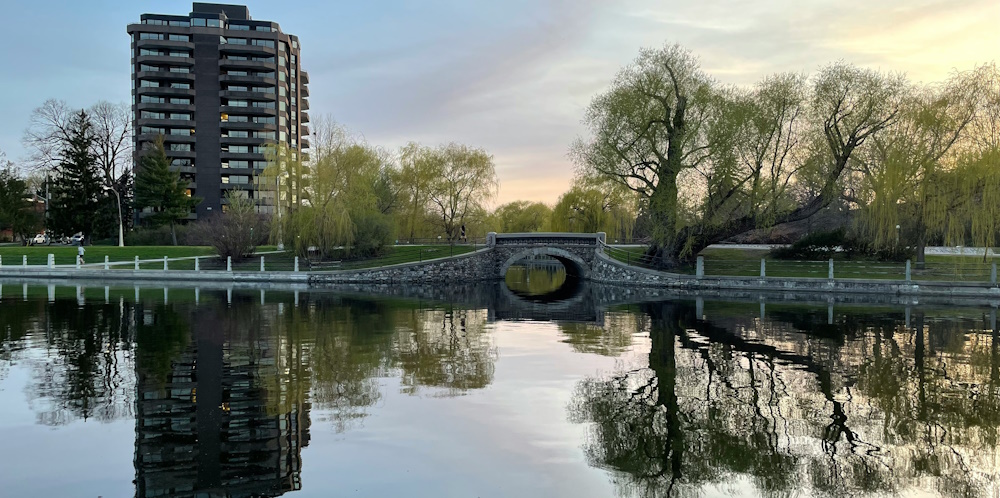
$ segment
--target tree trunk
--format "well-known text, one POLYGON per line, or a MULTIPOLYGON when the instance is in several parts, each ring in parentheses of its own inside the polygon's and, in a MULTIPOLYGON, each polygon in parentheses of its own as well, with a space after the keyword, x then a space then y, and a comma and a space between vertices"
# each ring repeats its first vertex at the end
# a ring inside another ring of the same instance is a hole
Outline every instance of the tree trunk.
POLYGON ((170 226, 171 230, 172 242, 174 246, 178 246, 178 243, 176 234, 175 223, 171 222, 170 226))

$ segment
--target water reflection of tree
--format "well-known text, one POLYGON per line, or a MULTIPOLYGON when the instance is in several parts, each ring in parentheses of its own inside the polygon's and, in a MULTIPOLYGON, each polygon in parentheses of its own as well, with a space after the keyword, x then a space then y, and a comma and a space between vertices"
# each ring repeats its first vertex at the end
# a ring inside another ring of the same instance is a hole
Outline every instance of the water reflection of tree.
POLYGON ((44 347, 44 356, 32 356, 33 384, 27 390, 30 405, 35 409, 40 423, 48 425, 63 425, 76 419, 108 421, 132 415, 132 401, 134 397, 134 379, 131 374, 133 358, 131 354, 133 305, 121 301, 108 304, 89 302, 79 305, 76 301, 58 300, 44 307, 44 328, 37 337, 32 337, 35 346, 44 347))
POLYGON ((498 354, 492 338, 486 328, 486 310, 437 309, 433 310, 412 310, 403 316, 394 339, 393 364, 401 370, 404 393, 417 394, 421 386, 434 388, 437 395, 452 396, 461 394, 470 389, 483 388, 492 382, 495 364, 498 354))
POLYGON ((592 464, 611 470, 622 496, 667 496, 698 495, 706 485, 721 485, 741 476, 763 495, 786 495, 806 487, 821 495, 850 496, 871 492, 901 493, 916 485, 948 496, 979 496, 1000 477, 994 466, 1000 411, 997 405, 997 373, 1000 363, 996 338, 969 333, 968 322, 945 328, 938 322, 919 325, 911 332, 874 319, 875 326, 846 325, 848 339, 810 336, 810 328, 795 329, 786 323, 748 319, 723 327, 696 320, 691 306, 670 303, 649 306, 651 347, 647 368, 626 369, 606 378, 593 378, 580 383, 570 408, 572 419, 592 425, 585 451, 592 464), (929 344, 948 343, 948 348, 931 352, 929 344))
POLYGON ((10 365, 19 361, 26 346, 26 338, 31 330, 40 328, 38 318, 41 314, 39 310, 45 304, 35 301, 6 300, 1 304, 3 311, 0 315, 0 381, 6 378, 10 365))
POLYGON ((607 312, 604 316, 603 324, 598 324, 578 322, 560 322, 558 326, 564 337, 563 341, 571 346, 575 352, 597 354, 605 356, 617 356, 625 352, 632 346, 634 334, 638 331, 648 329, 648 318, 645 314, 630 312, 607 312))

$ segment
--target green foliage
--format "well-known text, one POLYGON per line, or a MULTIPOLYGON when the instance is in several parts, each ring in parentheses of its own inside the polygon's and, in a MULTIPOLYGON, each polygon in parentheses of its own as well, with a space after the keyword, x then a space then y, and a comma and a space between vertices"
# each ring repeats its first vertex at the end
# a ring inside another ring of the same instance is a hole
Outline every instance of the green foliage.
POLYGON ((135 181, 135 202, 138 209, 150 208, 153 212, 145 218, 152 227, 170 225, 172 232, 174 245, 178 245, 174 228, 177 223, 188 216, 193 208, 200 202, 200 198, 190 196, 188 192, 188 182, 182 179, 179 171, 170 169, 170 162, 165 153, 162 135, 156 142, 153 148, 149 150, 142 156, 135 181))
POLYGON ((83 232, 88 239, 94 234, 102 199, 105 197, 96 161, 91 152, 94 141, 91 122, 87 114, 82 111, 74 115, 69 124, 68 136, 63 143, 59 162, 56 167, 50 189, 51 199, 49 209, 49 226, 55 234, 70 235, 77 232, 83 232))
POLYGON ((30 195, 28 191, 28 185, 26 181, 18 176, 9 163, 8 164, 0 170, 0 229, 10 229, 15 235, 23 240, 27 240, 41 228, 41 216, 35 209, 34 203, 28 199, 30 195))
POLYGON ((492 216, 493 231, 504 233, 518 233, 547 231, 551 229, 553 209, 543 203, 524 201, 514 201, 497 207, 492 216))

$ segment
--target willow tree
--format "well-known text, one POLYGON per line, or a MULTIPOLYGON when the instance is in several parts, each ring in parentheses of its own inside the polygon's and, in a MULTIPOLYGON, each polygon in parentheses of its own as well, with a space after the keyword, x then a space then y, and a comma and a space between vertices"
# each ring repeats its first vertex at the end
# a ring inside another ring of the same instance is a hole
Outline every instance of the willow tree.
MULTIPOLYGON (((392 167, 386 154, 380 149, 353 136, 343 127, 329 120, 322 120, 316 124, 310 160, 307 165, 299 165, 294 157, 289 157, 283 164, 282 149, 276 149, 268 155, 270 163, 265 177, 282 178, 302 174, 301 179, 295 179, 279 190, 282 206, 288 206, 287 214, 282 212, 280 223, 282 238, 292 243, 296 252, 304 255, 309 247, 316 247, 323 256, 330 256, 335 251, 351 252, 360 239, 359 234, 373 227, 383 227, 387 223, 378 217, 378 200, 376 186, 384 169, 392 167)), ((379 232, 381 239, 387 239, 392 234, 379 232)))
POLYGON ((413 216, 423 207, 429 211, 433 225, 450 240, 459 239, 461 227, 473 218, 485 217, 484 204, 496 196, 499 185, 492 156, 483 149, 452 143, 444 146, 429 147, 412 144, 404 150, 404 164, 403 171, 404 181, 415 180, 419 183, 412 186, 413 216))
POLYGON ((638 193, 652 222, 650 255, 667 268, 696 255, 703 247, 755 228, 808 218, 838 198, 842 192, 841 178, 851 156, 866 140, 895 121, 904 87, 902 78, 839 63, 824 68, 806 89, 805 79, 792 75, 770 76, 751 89, 724 88, 703 73, 690 52, 676 45, 657 50, 647 49, 616 77, 609 90, 594 99, 584 120, 593 133, 591 139, 577 143, 573 152, 584 171, 624 185, 638 193), (813 181, 799 182, 796 177, 804 174, 813 181))
POLYGON ((942 85, 916 89, 895 123, 874 139, 866 150, 852 160, 850 189, 847 198, 861 208, 860 231, 876 248, 906 244, 915 248, 918 262, 923 262, 923 250, 929 238, 940 238, 951 245, 991 246, 998 240, 994 223, 997 209, 990 193, 1000 189, 990 164, 995 164, 995 151, 1000 149, 1000 126, 996 125, 1000 86, 995 66, 982 66, 974 70, 957 73, 942 85))

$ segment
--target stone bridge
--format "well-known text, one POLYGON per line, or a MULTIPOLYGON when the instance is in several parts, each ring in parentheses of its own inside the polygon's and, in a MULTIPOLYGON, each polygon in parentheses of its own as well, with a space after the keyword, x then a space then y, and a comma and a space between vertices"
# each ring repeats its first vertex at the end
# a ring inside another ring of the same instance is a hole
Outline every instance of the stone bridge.
POLYGON ((502 280, 510 267, 519 261, 543 256, 557 260, 566 268, 568 280, 595 280, 595 269, 602 275, 607 272, 602 270, 610 259, 602 253, 605 240, 605 233, 519 233, 505 234, 489 233, 486 247, 466 254, 415 263, 411 263, 361 270, 318 272, 310 274, 309 283, 315 285, 353 283, 395 284, 414 283, 459 283, 502 280))

